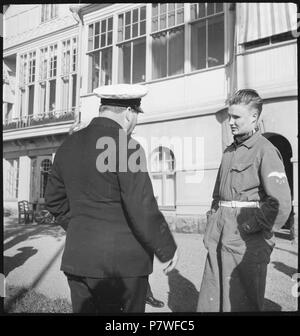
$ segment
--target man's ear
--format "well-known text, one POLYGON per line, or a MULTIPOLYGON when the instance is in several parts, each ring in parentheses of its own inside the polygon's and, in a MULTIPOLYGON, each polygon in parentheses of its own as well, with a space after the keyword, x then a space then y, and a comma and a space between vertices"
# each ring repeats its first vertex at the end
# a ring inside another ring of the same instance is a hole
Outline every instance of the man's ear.
POLYGON ((126 120, 129 121, 131 120, 132 113, 131 113, 132 111, 131 107, 127 107, 125 115, 126 120))

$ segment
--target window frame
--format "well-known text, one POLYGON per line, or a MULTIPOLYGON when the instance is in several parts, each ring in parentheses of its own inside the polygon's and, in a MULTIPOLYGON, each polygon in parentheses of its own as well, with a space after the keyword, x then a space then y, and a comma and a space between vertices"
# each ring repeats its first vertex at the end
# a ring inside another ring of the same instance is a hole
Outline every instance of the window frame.
POLYGON ((190 31, 190 60, 189 58, 190 64, 190 73, 193 73, 201 71, 205 71, 225 66, 226 64, 226 46, 227 48, 226 41, 227 32, 226 23, 226 7, 224 2, 222 11, 216 12, 216 7, 218 3, 214 3, 214 13, 207 15, 207 5, 212 3, 207 2, 205 3, 190 3, 189 5, 190 15, 190 19, 188 23, 190 31), (223 23, 224 31, 223 36, 224 42, 223 59, 223 63, 213 66, 208 66, 208 25, 209 19, 220 16, 223 16, 223 23), (205 48, 206 52, 205 59, 206 67, 197 69, 192 69, 192 26, 196 25, 201 22, 205 22, 206 45, 205 48), (205 4, 205 16, 192 19, 192 7, 196 5, 198 8, 200 4, 205 4))
POLYGON ((41 14, 40 16, 41 20, 41 24, 51 21, 58 17, 58 4, 53 4, 41 4, 41 14))
MULTIPOLYGON (((87 50, 86 54, 88 58, 88 92, 92 92, 95 88, 99 86, 101 81, 101 75, 98 76, 98 85, 95 87, 93 87, 93 79, 94 59, 98 54, 99 60, 99 75, 101 72, 101 68, 103 53, 111 48, 111 54, 113 54, 114 38, 113 40, 114 34, 114 15, 110 15, 107 16, 92 22, 87 25, 87 50), (95 44, 95 37, 99 35, 99 46, 96 48, 94 48, 95 44), (101 46, 101 36, 105 34, 105 42, 104 46, 101 46), (102 32, 102 25, 105 20, 106 24, 105 32, 102 32), (96 28, 96 24, 99 24, 99 33, 95 35, 96 28), (92 40, 92 44, 93 48, 89 49, 89 40, 92 40), (109 20, 111 20, 111 29, 109 29, 109 20), (109 33, 111 33, 111 40, 109 44, 109 33), (90 36, 90 28, 92 25, 92 33, 90 36)), ((111 61, 111 68, 109 69, 111 74, 111 78, 110 80, 112 85, 113 76, 113 65, 111 61)))
POLYGON ((117 68, 117 83, 124 83, 124 81, 120 81, 120 47, 130 45, 130 84, 133 84, 133 55, 134 43, 137 41, 143 41, 145 44, 145 58, 144 62, 145 66, 144 71, 144 80, 139 82, 134 82, 134 84, 141 83, 145 83, 147 80, 146 75, 147 69, 146 71, 147 65, 147 31, 147 7, 145 3, 141 5, 137 6, 128 10, 119 12, 117 14, 117 36, 116 41, 118 65, 117 68), (123 39, 119 42, 119 17, 123 14, 123 39), (138 35, 133 37, 133 28, 134 24, 138 24, 138 35), (133 12, 138 9, 138 17, 137 21, 133 22, 133 12), (145 25, 145 34, 140 34, 141 25, 144 21, 145 25), (130 12, 130 24, 126 24, 126 14, 130 12), (130 27, 130 38, 126 38, 126 27, 130 27), (145 10, 145 18, 141 20, 141 14, 143 7, 145 10))
POLYGON ((158 206, 162 209, 170 209, 168 210, 176 209, 176 160, 173 151, 169 148, 161 145, 152 151, 151 156, 151 170, 150 170, 152 181, 156 177, 161 178, 162 188, 162 196, 161 205, 158 206), (166 205, 167 176, 170 176, 171 174, 174 184, 174 205, 166 205), (158 155, 158 167, 163 167, 165 163, 171 162, 172 166, 172 170, 163 170, 165 169, 157 170, 153 170, 153 166, 154 160, 158 155), (171 160, 166 160, 166 154, 168 151, 171 157, 171 160), (162 158, 160 162, 160 154, 162 158))

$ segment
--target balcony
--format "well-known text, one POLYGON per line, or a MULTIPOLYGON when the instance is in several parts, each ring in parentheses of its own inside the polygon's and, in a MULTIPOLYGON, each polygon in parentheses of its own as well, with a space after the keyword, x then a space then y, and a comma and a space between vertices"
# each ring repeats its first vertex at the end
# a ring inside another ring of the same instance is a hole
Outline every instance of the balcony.
POLYGON ((76 108, 71 108, 73 109, 55 111, 47 113, 31 115, 28 115, 11 119, 9 120, 4 120, 3 125, 3 131, 22 129, 30 127, 47 125, 60 123, 68 121, 74 121, 76 116, 76 108))

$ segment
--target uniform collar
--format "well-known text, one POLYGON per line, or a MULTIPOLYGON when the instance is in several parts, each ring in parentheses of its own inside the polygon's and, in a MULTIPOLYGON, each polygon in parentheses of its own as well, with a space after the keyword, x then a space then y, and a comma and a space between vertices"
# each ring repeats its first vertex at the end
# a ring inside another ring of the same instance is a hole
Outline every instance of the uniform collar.
POLYGON ((121 128, 122 128, 120 124, 113 120, 109 118, 105 117, 97 117, 93 118, 90 124, 91 125, 98 125, 106 127, 121 128))
POLYGON ((243 142, 239 143, 238 144, 235 140, 230 146, 236 147, 243 146, 244 146, 248 148, 249 149, 256 143, 261 134, 261 131, 258 129, 256 132, 249 137, 244 140, 243 142))

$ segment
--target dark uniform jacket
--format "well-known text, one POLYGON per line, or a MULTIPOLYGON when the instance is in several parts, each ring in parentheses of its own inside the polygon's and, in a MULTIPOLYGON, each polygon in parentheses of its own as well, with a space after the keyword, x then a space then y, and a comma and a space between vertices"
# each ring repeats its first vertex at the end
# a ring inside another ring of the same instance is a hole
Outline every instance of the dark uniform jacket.
POLYGON ((62 259, 61 270, 75 275, 100 278, 105 277, 127 277, 149 275, 152 271, 154 253, 162 263, 170 260, 175 253, 176 245, 165 219, 159 210, 154 196, 151 182, 146 167, 145 153, 131 137, 127 136, 119 124, 109 118, 99 117, 94 119, 87 127, 69 136, 58 150, 56 154, 51 173, 48 180, 45 197, 47 208, 67 231, 65 248, 62 259), (110 167, 109 171, 103 172, 103 167, 110 167), (130 148, 126 151, 128 144, 130 148))

